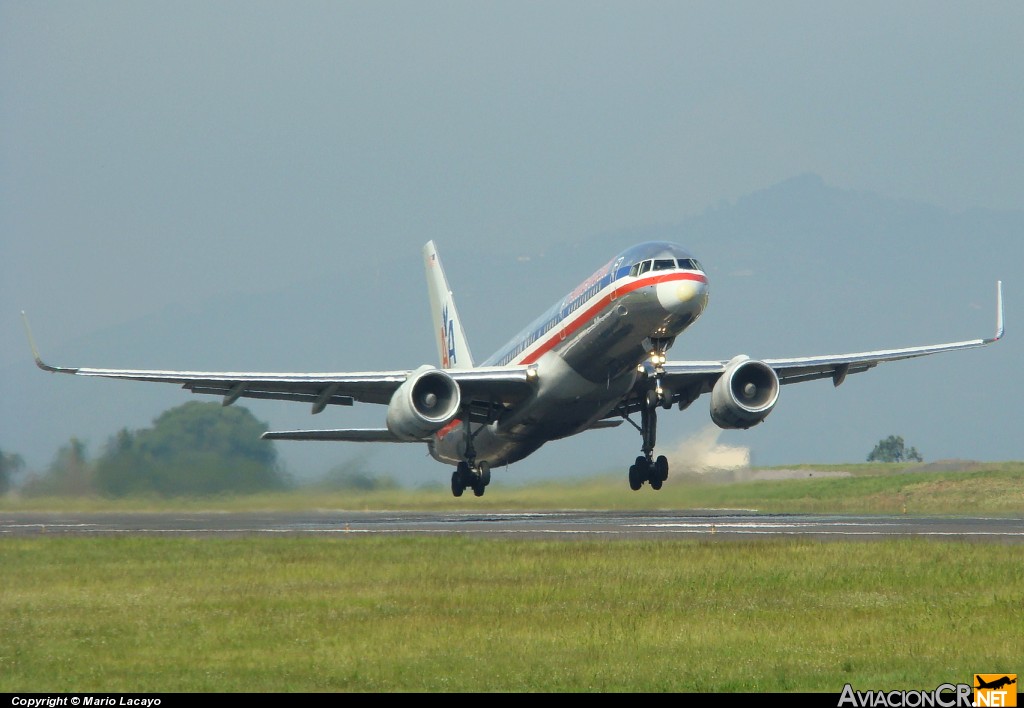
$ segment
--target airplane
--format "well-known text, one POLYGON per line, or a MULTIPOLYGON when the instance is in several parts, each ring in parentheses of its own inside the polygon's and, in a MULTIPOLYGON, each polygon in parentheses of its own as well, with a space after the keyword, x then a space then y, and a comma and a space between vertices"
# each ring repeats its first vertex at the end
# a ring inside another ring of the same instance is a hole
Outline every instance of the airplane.
POLYGON ((370 403, 386 406, 385 427, 268 431, 264 439, 425 443, 432 458, 453 466, 451 492, 458 498, 468 488, 481 497, 491 480, 491 469, 520 461, 548 442, 629 422, 641 435, 640 453, 629 467, 627 478, 632 491, 646 484, 658 491, 669 476, 666 456, 655 456, 658 409, 685 409, 704 394, 710 394, 710 417, 722 429, 748 429, 763 422, 777 404, 781 385, 827 378, 839 387, 849 374, 861 373, 881 363, 988 345, 1003 337, 1002 281, 997 282, 997 320, 995 337, 923 346, 834 355, 758 360, 745 355, 713 361, 670 361, 667 354, 677 337, 697 321, 708 305, 708 274, 690 252, 675 243, 655 241, 638 244, 613 257, 479 365, 475 363, 435 243, 430 240, 422 250, 440 363, 407 370, 328 373, 252 373, 77 368, 48 365, 41 359, 23 312, 24 322, 36 364, 46 372, 178 384, 194 393, 220 395, 226 407, 241 398, 290 400, 308 403, 314 415, 328 407, 370 403))
POLYGON ((976 677, 978 684, 975 688, 982 689, 999 689, 1016 683, 1016 678, 1011 679, 1009 676, 1003 676, 990 682, 986 682, 976 675, 976 677))

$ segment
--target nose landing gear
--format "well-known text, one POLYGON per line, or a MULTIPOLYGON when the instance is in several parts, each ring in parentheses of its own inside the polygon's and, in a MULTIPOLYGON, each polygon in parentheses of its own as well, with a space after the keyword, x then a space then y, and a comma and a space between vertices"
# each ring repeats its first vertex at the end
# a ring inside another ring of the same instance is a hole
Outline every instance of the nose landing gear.
POLYGON ((629 485, 632 490, 638 491, 646 481, 656 490, 660 490, 664 482, 668 477, 668 459, 663 455, 654 458, 657 423, 657 407, 668 408, 671 404, 671 396, 663 390, 661 378, 664 373, 663 365, 666 360, 664 351, 656 349, 638 368, 654 385, 646 391, 640 408, 641 422, 639 426, 626 416, 626 419, 638 429, 642 438, 642 455, 637 457, 634 464, 630 466, 628 474, 629 485))

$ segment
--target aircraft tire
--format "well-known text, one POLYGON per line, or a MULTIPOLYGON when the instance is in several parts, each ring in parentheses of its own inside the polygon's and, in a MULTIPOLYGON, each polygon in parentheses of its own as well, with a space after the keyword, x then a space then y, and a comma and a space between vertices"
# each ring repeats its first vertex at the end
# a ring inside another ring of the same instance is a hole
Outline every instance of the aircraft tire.
POLYGON ((640 490, 643 484, 643 480, 639 470, 635 464, 629 467, 629 476, 628 474, 630 488, 634 491, 640 490))
POLYGON ((455 497, 461 497, 465 489, 465 487, 461 480, 461 476, 458 469, 452 472, 451 487, 452 492, 455 497))
POLYGON ((491 480, 491 471, 490 464, 485 461, 479 463, 480 483, 485 487, 489 485, 491 480))
POLYGON ((475 496, 480 497, 484 495, 485 491, 485 485, 482 484, 482 482, 478 482, 474 484, 473 483, 472 488, 475 496))
POLYGON ((649 410, 653 410, 659 403, 659 399, 658 394, 655 390, 648 390, 645 398, 646 404, 649 410))
POLYGON ((668 477, 668 471, 669 467, 667 458, 664 455, 660 455, 656 460, 653 467, 652 478, 657 478, 663 483, 668 477))

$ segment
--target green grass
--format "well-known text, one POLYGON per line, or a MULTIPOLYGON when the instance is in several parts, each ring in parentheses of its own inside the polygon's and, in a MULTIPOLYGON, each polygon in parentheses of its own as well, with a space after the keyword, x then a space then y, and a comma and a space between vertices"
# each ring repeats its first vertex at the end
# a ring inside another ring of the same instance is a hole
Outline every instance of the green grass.
POLYGON ((597 542, 502 541, 459 536, 442 538, 353 536, 339 539, 303 538, 200 539, 123 537, 6 539, 0 545, 4 582, 0 600, 0 692, 498 691, 554 692, 731 691, 813 691, 838 693, 848 681, 857 689, 931 689, 944 682, 969 682, 974 672, 1018 671, 1023 630, 1024 547, 915 540, 870 543, 649 541, 597 542))
MULTIPOLYGON (((1019 672, 1024 624, 1024 544, 989 544, 918 539, 866 542, 669 540, 600 542, 497 540, 469 536, 387 537, 352 535, 335 538, 304 537, 250 538, 58 537, 0 538, 0 692, 771 692, 808 691, 838 694, 847 682, 858 690, 933 689, 940 684, 969 682, 974 672, 1019 672)), ((982 464, 943 473, 922 466, 814 466, 806 471, 847 472, 850 476, 725 483, 710 476, 674 475, 660 492, 628 490, 623 475, 526 486, 495 482, 484 497, 453 499, 446 487, 326 494, 311 492, 213 499, 2 499, 0 511, 33 510, 485 509, 635 509, 748 508, 771 512, 952 514, 1024 516, 1024 463, 982 464)))
POLYGON ((912 514, 976 515, 981 514, 1024 515, 1024 462, 979 465, 970 471, 936 472, 913 470, 917 466, 905 465, 879 469, 875 466, 814 467, 815 471, 848 471, 853 476, 844 478, 827 477, 758 482, 754 481, 725 485, 698 485, 692 488, 689 501, 696 505, 727 504, 773 512, 912 514))
POLYGON ((659 509, 734 508, 755 509, 767 512, 993 515, 1024 516, 1024 462, 967 463, 964 470, 937 472, 923 465, 864 465, 802 466, 809 472, 848 473, 849 477, 812 477, 773 481, 748 481, 724 483, 714 475, 674 474, 657 493, 646 486, 638 492, 629 491, 624 474, 526 485, 511 484, 515 475, 496 472, 485 496, 476 499, 470 491, 456 500, 445 485, 438 484, 419 489, 357 490, 330 492, 297 491, 288 493, 178 499, 28 498, 0 497, 0 510, 51 510, 88 511, 111 510, 153 511, 170 509, 193 510, 404 509, 437 510, 446 509, 505 510, 528 509, 659 509))

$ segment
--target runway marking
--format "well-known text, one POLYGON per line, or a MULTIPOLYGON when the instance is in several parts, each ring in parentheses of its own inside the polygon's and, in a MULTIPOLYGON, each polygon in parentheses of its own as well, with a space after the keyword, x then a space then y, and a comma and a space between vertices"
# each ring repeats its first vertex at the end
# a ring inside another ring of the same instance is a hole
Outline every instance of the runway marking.
POLYGON ((737 539, 747 536, 801 537, 823 541, 844 538, 870 540, 877 538, 943 538, 1020 542, 1024 537, 1024 519, 993 517, 920 517, 854 516, 748 515, 738 510, 665 510, 658 512, 595 512, 574 509, 543 512, 389 512, 374 514, 350 510, 323 510, 309 515, 277 513, 231 515, 214 512, 152 516, 146 513, 57 515, 51 524, 45 514, 0 516, 0 536, 45 536, 165 535, 177 537, 217 536, 229 538, 262 535, 427 535, 501 535, 582 537, 591 536, 607 539, 635 538, 670 539, 681 536, 697 539, 737 539), (234 520, 242 526, 219 527, 215 524, 234 520), (153 521, 167 521, 168 527, 149 527, 153 521))
POLYGON ((83 528, 99 528, 99 524, 81 523, 76 524, 38 523, 30 524, 4 524, 4 530, 29 528, 48 529, 54 529, 58 530, 69 529, 75 530, 83 528))

